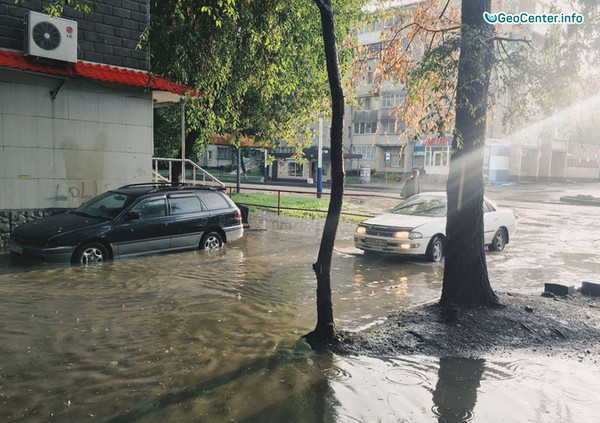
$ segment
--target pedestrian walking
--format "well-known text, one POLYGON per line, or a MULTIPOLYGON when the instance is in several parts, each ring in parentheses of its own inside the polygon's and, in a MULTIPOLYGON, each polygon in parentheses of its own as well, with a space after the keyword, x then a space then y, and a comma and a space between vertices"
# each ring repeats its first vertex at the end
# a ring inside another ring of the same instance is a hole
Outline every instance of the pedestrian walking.
POLYGON ((414 170, 411 177, 405 183, 401 192, 401 197, 408 198, 416 194, 421 193, 421 182, 419 178, 419 170, 414 170))

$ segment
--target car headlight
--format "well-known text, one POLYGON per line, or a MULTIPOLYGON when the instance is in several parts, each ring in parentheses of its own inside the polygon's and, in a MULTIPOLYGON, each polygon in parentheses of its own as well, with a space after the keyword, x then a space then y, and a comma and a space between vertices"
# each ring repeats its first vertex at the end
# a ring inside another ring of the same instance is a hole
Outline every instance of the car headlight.
POLYGON ((366 227, 362 226, 358 226, 356 230, 356 233, 359 234, 366 234, 367 231, 366 227))
POLYGON ((410 233, 409 231, 398 231, 393 234, 393 236, 394 238, 399 239, 409 239, 410 233))
POLYGON ((417 232, 411 232, 410 235, 410 239, 418 239, 423 238, 423 235, 421 233, 417 232))

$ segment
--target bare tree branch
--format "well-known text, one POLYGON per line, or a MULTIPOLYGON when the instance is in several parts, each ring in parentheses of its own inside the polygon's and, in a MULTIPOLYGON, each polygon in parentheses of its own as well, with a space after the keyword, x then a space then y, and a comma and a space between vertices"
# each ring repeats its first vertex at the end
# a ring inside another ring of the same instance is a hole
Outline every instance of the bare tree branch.
POLYGON ((450 0, 447 0, 447 1, 442 11, 439 16, 440 20, 442 18, 446 11, 450 3, 450 0))
POLYGON ((499 41, 500 43, 505 42, 516 42, 523 43, 527 44, 530 48, 533 48, 532 41, 533 40, 528 40, 524 38, 523 39, 511 38, 495 36, 495 37, 485 40, 488 41, 499 41))
POLYGON ((413 23, 413 24, 422 30, 431 33, 443 33, 457 30, 461 29, 461 25, 447 28, 436 29, 432 29, 424 27, 418 23, 413 23))

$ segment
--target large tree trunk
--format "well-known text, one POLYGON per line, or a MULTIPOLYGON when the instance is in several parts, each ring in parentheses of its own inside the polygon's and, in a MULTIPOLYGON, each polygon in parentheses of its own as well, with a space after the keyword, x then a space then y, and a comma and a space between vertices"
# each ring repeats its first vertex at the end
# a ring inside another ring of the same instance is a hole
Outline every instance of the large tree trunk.
POLYGON ((493 47, 494 28, 483 20, 483 11, 490 11, 490 0, 462 0, 462 26, 458 81, 457 86, 456 119, 449 177, 447 182, 448 210, 446 232, 447 236, 443 288, 440 303, 445 306, 454 305, 466 308, 495 305, 499 302, 491 287, 488 276, 484 249, 483 202, 483 153, 486 123, 487 101, 490 75, 494 60, 493 47))
POLYGON ((317 323, 314 331, 305 337, 313 346, 320 341, 330 339, 335 336, 335 331, 331 295, 331 263, 334 244, 342 205, 344 181, 343 146, 343 138, 344 95, 339 70, 334 22, 333 8, 331 0, 314 0, 320 11, 323 30, 323 37, 332 102, 331 150, 331 177, 332 181, 330 201, 322 237, 317 261, 313 265, 317 280, 317 323))

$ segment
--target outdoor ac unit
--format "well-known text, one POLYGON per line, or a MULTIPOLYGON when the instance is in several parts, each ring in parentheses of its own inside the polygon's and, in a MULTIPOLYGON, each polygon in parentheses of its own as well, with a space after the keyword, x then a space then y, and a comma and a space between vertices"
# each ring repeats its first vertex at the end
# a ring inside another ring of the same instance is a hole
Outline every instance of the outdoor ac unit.
POLYGON ((73 63, 77 62, 77 22, 60 18, 53 18, 47 15, 31 11, 26 15, 25 24, 25 53, 26 55, 39 57, 73 63))

